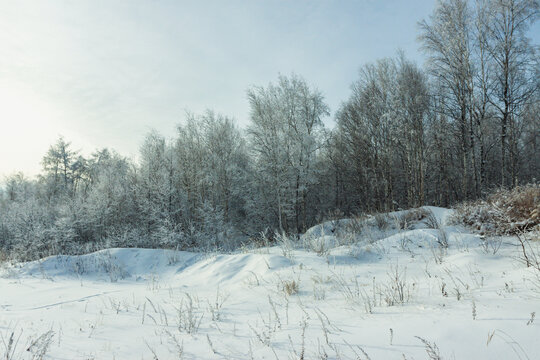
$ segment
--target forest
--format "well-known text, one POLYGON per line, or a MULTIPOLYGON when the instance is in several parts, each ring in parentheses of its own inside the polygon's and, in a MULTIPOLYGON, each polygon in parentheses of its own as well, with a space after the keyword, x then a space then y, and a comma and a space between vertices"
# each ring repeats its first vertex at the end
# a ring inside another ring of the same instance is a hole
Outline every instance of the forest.
POLYGON ((79 254, 110 247, 139 247, 228 251, 278 234, 298 235, 321 220, 430 205, 448 207, 460 202, 478 200, 498 188, 512 188, 522 184, 537 183, 540 175, 540 47, 529 40, 530 27, 538 18, 540 6, 537 0, 440 0, 431 16, 418 22, 418 42, 426 58, 422 67, 397 50, 396 56, 360 66, 358 74, 351 74, 350 94, 337 110, 328 108, 322 91, 298 74, 281 75, 272 83, 249 87, 245 95, 250 107, 249 124, 241 129, 232 117, 209 110, 200 114, 188 113, 180 120, 175 134, 148 133, 142 143, 138 159, 126 158, 112 149, 98 149, 89 156, 82 156, 75 145, 60 137, 42 157, 42 172, 34 179, 19 173, 6 177, 0 187, 0 257, 30 260, 54 254, 79 254), (324 125, 329 116, 336 120, 333 129, 324 125))

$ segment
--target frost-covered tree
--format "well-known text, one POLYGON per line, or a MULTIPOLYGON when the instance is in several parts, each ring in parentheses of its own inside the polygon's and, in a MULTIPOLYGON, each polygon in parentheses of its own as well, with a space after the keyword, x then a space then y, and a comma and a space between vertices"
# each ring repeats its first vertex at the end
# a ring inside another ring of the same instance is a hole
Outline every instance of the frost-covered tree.
MULTIPOLYGON (((124 234, 128 233, 140 224, 139 220, 141 215, 137 210, 134 190, 132 186, 133 180, 132 165, 130 161, 116 153, 107 149, 103 149, 94 153, 90 159, 91 184, 88 189, 84 205, 86 213, 87 226, 94 241, 105 241, 110 238, 121 239, 124 234)), ((117 245, 127 246, 131 244, 122 243, 117 245)))
POLYGON ((16 253, 21 259, 32 259, 36 257, 45 256, 51 253, 49 250, 53 245, 55 239, 51 238, 49 229, 54 220, 55 215, 54 211, 50 211, 49 205, 39 199, 39 194, 36 190, 36 184, 30 180, 25 178, 22 174, 16 174, 6 179, 6 186, 4 194, 4 198, 1 205, 0 222, 0 251, 8 254, 12 254, 16 253))
POLYGON ((384 59, 361 68, 359 79, 353 84, 351 96, 342 106, 337 114, 337 127, 334 132, 332 161, 335 165, 336 177, 345 185, 340 185, 337 189, 347 210, 379 210, 392 209, 396 206, 413 206, 424 202, 425 186, 425 141, 424 128, 429 102, 428 90, 426 77, 420 69, 401 55, 396 59, 384 59))
POLYGON ((146 136, 140 149, 140 164, 133 188, 141 224, 144 224, 143 231, 153 244, 159 243, 159 239, 153 238, 151 235, 158 231, 162 233, 177 233, 182 231, 177 225, 179 220, 178 213, 181 209, 183 197, 182 190, 177 186, 178 168, 176 153, 172 146, 168 144, 164 137, 154 131, 146 136))
POLYGON ((45 182, 49 199, 53 198, 60 195, 65 196, 69 196, 73 195, 74 186, 77 173, 81 171, 82 163, 77 157, 79 154, 71 149, 71 143, 65 141, 63 137, 60 137, 55 144, 51 146, 42 160, 43 170, 45 170, 41 180, 45 182))
POLYGON ((233 229, 243 229, 249 222, 246 218, 246 198, 249 191, 249 184, 246 175, 249 163, 245 142, 240 131, 230 118, 210 111, 201 115, 187 114, 185 123, 179 126, 174 150, 177 172, 176 183, 178 188, 185 194, 183 204, 180 208, 182 225, 191 243, 202 241, 206 244, 217 243, 219 239, 232 238, 233 229))
POLYGON ((250 117, 251 123, 248 129, 251 149, 254 157, 258 174, 257 184, 270 211, 280 230, 288 231, 292 230, 300 232, 306 227, 308 189, 317 181, 316 171, 313 164, 318 151, 321 147, 324 130, 322 119, 330 113, 323 96, 318 90, 310 88, 306 81, 299 76, 293 75, 289 77, 280 76, 277 84, 270 84, 266 87, 253 87, 247 91, 251 110, 250 117))

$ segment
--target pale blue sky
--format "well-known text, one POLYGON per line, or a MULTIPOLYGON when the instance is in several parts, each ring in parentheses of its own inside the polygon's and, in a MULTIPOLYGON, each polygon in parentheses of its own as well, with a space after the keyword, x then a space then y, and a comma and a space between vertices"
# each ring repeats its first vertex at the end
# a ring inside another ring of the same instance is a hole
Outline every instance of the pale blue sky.
POLYGON ((103 0, 73 1, 0 1, 0 176, 20 170, 30 174, 39 172, 41 159, 48 147, 61 134, 86 154, 99 147, 111 147, 128 156, 135 156, 145 134, 153 127, 169 138, 174 136, 175 127, 184 117, 185 110, 201 112, 209 108, 235 118, 241 126, 247 124, 249 110, 245 90, 251 85, 264 85, 276 80, 278 73, 297 73, 324 93, 333 113, 349 94, 349 87, 362 64, 393 55, 399 47, 411 58, 422 62, 417 41, 417 22, 432 12, 435 2, 426 0, 290 1, 225 0, 221 1, 103 0))

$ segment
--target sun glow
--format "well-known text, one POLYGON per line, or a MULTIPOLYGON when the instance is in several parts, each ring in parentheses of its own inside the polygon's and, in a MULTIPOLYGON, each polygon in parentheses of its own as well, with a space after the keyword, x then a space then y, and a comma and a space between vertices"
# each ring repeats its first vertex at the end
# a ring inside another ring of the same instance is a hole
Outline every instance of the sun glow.
POLYGON ((38 173, 41 167, 40 160, 50 146, 58 136, 58 128, 57 119, 61 116, 51 105, 30 87, 9 81, 2 81, 0 85, 0 174, 6 175, 21 171, 28 175, 34 175, 38 173))

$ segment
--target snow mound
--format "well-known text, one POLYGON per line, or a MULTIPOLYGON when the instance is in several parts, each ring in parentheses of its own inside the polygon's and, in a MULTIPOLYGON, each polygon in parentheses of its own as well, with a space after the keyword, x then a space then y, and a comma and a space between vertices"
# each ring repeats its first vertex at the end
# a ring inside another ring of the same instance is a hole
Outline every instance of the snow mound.
POLYGON ((252 253, 248 254, 218 255, 209 259, 198 262, 181 273, 181 276, 185 279, 205 279, 206 282, 218 284, 240 282, 254 276, 258 278, 293 265, 291 260, 283 256, 271 254, 255 254, 252 253))
POLYGON ((179 268, 184 268, 190 265, 200 257, 201 255, 187 252, 159 249, 121 248, 113 248, 83 255, 63 255, 51 256, 40 260, 19 264, 10 270, 18 275, 48 278, 65 277, 81 277, 94 279, 115 281, 130 278, 139 279, 150 274, 161 274, 172 273, 179 268))
MULTIPOLYGON (((113 248, 84 255, 72 256, 63 255, 53 256, 41 260, 14 265, 9 271, 12 275, 48 278, 70 277, 109 281, 146 279, 152 275, 163 277, 180 277, 187 282, 202 277, 211 283, 237 282, 252 276, 259 277, 295 265, 293 260, 275 253, 222 254, 210 257, 197 253, 159 249, 121 248, 113 248)), ((439 223, 436 227, 427 217, 407 223, 408 229, 400 229, 400 219, 408 215, 409 210, 399 211, 361 218, 345 219, 328 221, 310 228, 300 238, 299 246, 322 255, 329 254, 353 254, 358 260, 358 252, 369 253, 379 244, 387 249, 408 250, 432 247, 441 235, 441 231, 449 234, 448 241, 465 241, 469 243, 478 241, 475 236, 462 237, 454 228, 447 226, 453 210, 429 206, 420 209, 428 210, 439 223)), ((374 258, 363 256, 365 260, 374 258)))
MULTIPOLYGON (((460 236, 462 229, 449 225, 454 210, 431 206, 425 206, 417 209, 403 210, 354 218, 328 221, 314 226, 306 231, 300 238, 304 248, 322 255, 327 254, 352 257, 368 262, 380 259, 384 256, 389 257, 397 256, 404 251, 414 254, 416 249, 428 249, 439 246, 437 244, 448 242, 448 246, 463 246, 469 244, 478 244, 478 239, 475 235, 460 236)), ((350 261, 344 258, 345 263, 350 261)))
POLYGON ((263 277, 267 274, 291 266, 293 261, 283 256, 272 254, 221 254, 207 258, 202 254, 180 251, 157 249, 149 249, 131 248, 127 249, 115 248, 78 256, 61 255, 48 257, 42 260, 19 264, 10 269, 10 275, 47 278, 80 278, 115 282, 119 280, 144 280, 152 276, 162 278, 181 279, 184 284, 203 280, 214 284, 230 282, 239 282, 251 276, 263 277))
POLYGON ((351 222, 351 219, 341 219, 339 220, 334 220, 323 222, 325 223, 318 224, 308 229, 302 236, 304 238, 313 238, 327 236, 333 236, 337 229, 345 226, 351 222))
POLYGON ((438 222, 441 226, 445 226, 449 225, 451 216, 454 214, 455 210, 451 209, 444 208, 432 206, 423 206, 422 208, 432 212, 431 213, 434 215, 438 222))

